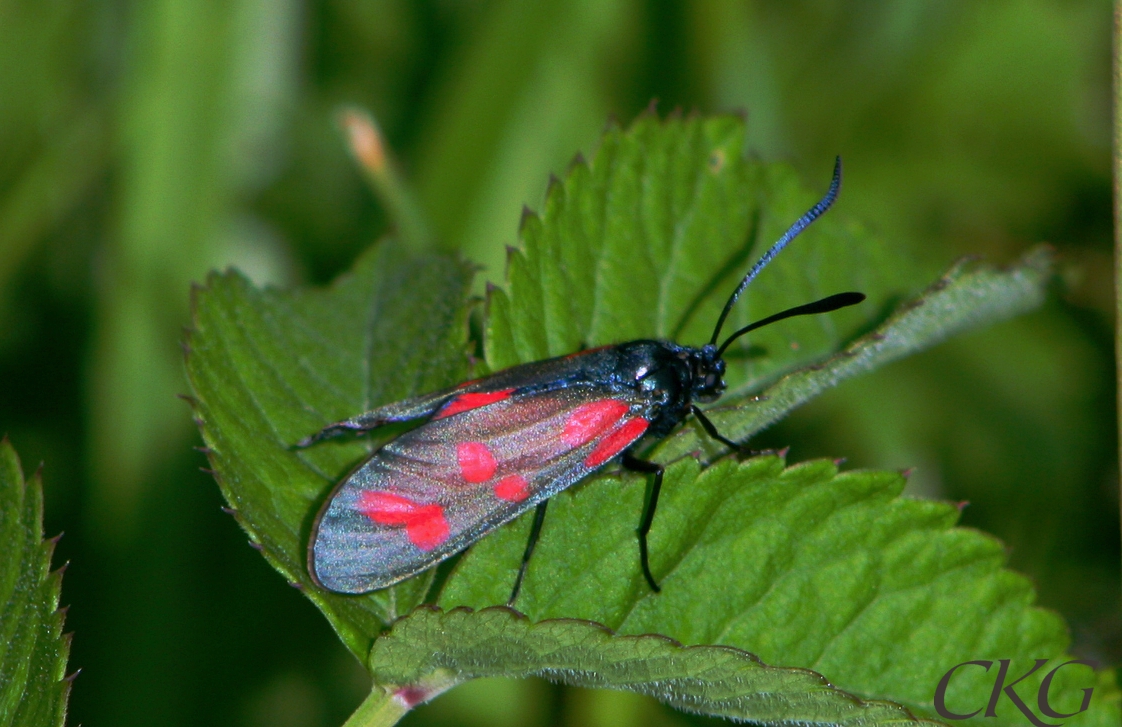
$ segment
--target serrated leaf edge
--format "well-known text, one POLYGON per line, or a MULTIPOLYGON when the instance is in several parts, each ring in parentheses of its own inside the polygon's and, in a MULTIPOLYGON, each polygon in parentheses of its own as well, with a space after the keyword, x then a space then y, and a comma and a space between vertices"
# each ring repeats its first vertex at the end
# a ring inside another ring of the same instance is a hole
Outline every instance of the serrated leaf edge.
MULTIPOLYGON (((33 554, 37 590, 46 592, 54 607, 43 621, 49 637, 57 638, 59 645, 59 655, 55 667, 56 686, 61 692, 55 697, 58 701, 57 723, 60 727, 65 724, 69 698, 73 683, 81 670, 66 674, 73 636, 72 632, 64 632, 65 620, 69 606, 60 606, 62 578, 69 565, 68 561, 52 571, 51 566, 57 544, 62 537, 62 533, 50 538, 43 537, 43 524, 42 465, 37 468, 30 478, 25 477, 20 457, 8 437, 4 435, 0 439, 0 456, 8 455, 12 458, 17 478, 17 487, 23 490, 23 512, 17 515, 17 521, 22 521, 28 510, 27 497, 31 496, 32 501, 30 505, 32 524, 38 534, 37 558, 33 554)), ((22 698, 16 705, 23 703, 22 698)))
MULTIPOLYGON (((663 653, 654 656, 668 656, 669 650, 684 653, 708 652, 725 654, 774 672, 779 671, 800 675, 816 682, 815 688, 829 691, 860 708, 880 708, 900 712, 899 723, 922 725, 945 725, 941 722, 916 717, 907 707, 887 700, 865 699, 836 687, 820 673, 801 667, 781 667, 768 665, 752 652, 726 645, 685 645, 670 637, 656 633, 625 635, 595 621, 569 618, 546 619, 536 622, 515 609, 501 605, 476 610, 465 606, 458 606, 446 611, 434 605, 422 605, 394 622, 372 647, 368 661, 368 669, 375 677, 377 687, 396 693, 418 686, 423 689, 432 676, 445 672, 456 673, 455 679, 441 677, 441 692, 459 682, 493 674, 467 674, 449 665, 439 665, 427 673, 405 683, 377 682, 378 665, 373 663, 379 644, 385 645, 385 639, 394 639, 394 631, 419 614, 429 614, 443 618, 477 614, 481 616, 502 615, 508 616, 512 624, 529 630, 546 629, 552 626, 572 626, 587 629, 604 643, 609 641, 647 645, 663 653)), ((651 684, 669 685, 671 680, 639 681, 626 685, 610 683, 599 677, 599 672, 545 666, 535 669, 505 671, 506 676, 519 677, 538 676, 573 686, 606 688, 643 694, 659 699, 660 693, 655 689, 644 686, 651 684), (580 679, 589 675, 593 679, 580 679)), ((697 700, 697 707, 692 709, 688 703, 675 703, 670 706, 699 714, 713 715, 719 713, 701 708, 701 701, 697 700)), ((768 724, 823 724, 788 720, 768 724)), ((695 677, 695 681, 704 681, 704 677, 695 677)), ((441 655, 438 651, 434 656, 438 660, 441 655)))

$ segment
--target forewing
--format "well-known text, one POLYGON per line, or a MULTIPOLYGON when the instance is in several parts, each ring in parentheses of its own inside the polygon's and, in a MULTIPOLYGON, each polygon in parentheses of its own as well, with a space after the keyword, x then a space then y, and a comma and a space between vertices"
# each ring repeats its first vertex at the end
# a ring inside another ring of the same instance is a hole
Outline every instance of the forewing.
POLYGON ((649 424, 649 404, 633 390, 617 391, 602 385, 580 384, 545 393, 512 391, 484 403, 454 411, 456 399, 451 400, 432 420, 384 446, 340 484, 325 506, 315 526, 309 556, 310 571, 322 586, 337 592, 360 593, 392 585, 465 548, 480 537, 598 469, 641 437, 649 424))
POLYGON ((538 391, 567 386, 574 376, 583 376, 608 362, 611 356, 604 353, 608 347, 602 347, 558 358, 518 365, 481 378, 468 381, 451 388, 387 404, 326 426, 296 443, 296 448, 305 448, 342 434, 366 432, 392 422, 408 421, 435 414, 436 418, 442 418, 508 398, 515 390, 538 391))

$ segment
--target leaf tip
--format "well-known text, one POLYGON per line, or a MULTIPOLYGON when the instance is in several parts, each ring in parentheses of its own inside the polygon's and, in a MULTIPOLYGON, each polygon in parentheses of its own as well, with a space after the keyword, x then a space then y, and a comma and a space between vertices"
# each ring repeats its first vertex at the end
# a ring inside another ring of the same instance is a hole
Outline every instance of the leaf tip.
MULTIPOLYGON (((538 216, 529 206, 524 204, 522 208, 519 224, 519 233, 523 230, 529 221, 534 219, 538 216)), ((556 177, 551 175, 549 186, 547 189, 547 195, 552 191, 556 177)), ((508 254, 512 246, 507 245, 508 254)))
POLYGON ((211 285, 218 272, 211 270, 207 276, 205 284, 193 280, 190 285, 189 298, 190 320, 195 320, 200 298, 211 285))
POLYGON ((509 278, 512 261, 519 255, 520 251, 516 246, 506 245, 506 257, 505 261, 506 269, 505 273, 507 278, 509 278))

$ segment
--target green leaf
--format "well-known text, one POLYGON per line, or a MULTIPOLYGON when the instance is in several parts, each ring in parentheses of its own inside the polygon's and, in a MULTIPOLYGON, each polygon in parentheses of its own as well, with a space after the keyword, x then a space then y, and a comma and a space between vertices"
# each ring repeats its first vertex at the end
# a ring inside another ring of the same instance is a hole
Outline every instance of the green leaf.
MULTIPOLYGON (((906 622, 884 632, 874 617, 833 623, 821 613, 862 614, 870 589, 900 576, 884 558, 885 543, 842 529, 820 550, 803 551, 805 573, 760 572, 759 560, 772 565, 788 560, 803 542, 814 542, 817 520, 791 521, 781 539, 772 540, 782 516, 765 505, 788 488, 781 480, 755 489, 717 469, 679 483, 680 497, 669 498, 670 473, 654 528, 675 535, 660 557, 668 564, 664 594, 650 595, 638 567, 633 529, 642 508, 645 478, 606 476, 591 478, 555 500, 518 607, 533 618, 580 617, 631 633, 658 632, 692 643, 724 643, 754 651, 767 661, 820 669, 847 689, 901 701, 931 715, 933 687, 948 667, 973 658, 971 632, 946 630, 955 625, 997 629, 1007 658, 1034 659, 1030 645, 1045 647, 1042 655, 1062 657, 1068 641, 1062 621, 1031 605, 1034 596, 1026 581, 1001 568, 1000 547, 953 529, 940 541, 922 511, 900 521, 898 537, 959 547, 946 555, 948 564, 986 551, 988 567, 974 573, 975 603, 955 603, 947 598, 939 563, 928 573, 912 572, 915 599, 940 604, 946 611, 932 615, 929 636, 958 633, 946 643, 913 638, 906 622), (791 576, 796 591, 780 606, 755 603, 747 594, 739 607, 698 597, 743 588, 755 576, 755 594, 781 595, 773 579, 791 576), (811 649, 807 629, 817 629, 836 648, 853 639, 844 659, 811 649), (854 666, 870 649, 903 656, 892 668, 868 661, 869 674, 854 666), (846 584, 847 565, 867 568, 871 581, 846 584), (737 506, 712 504, 741 491, 757 493, 737 506), (853 545, 852 563, 834 558, 838 542, 853 545), (940 669, 931 652, 963 656, 940 669), (1008 598, 989 599, 988 587, 1010 587, 1008 598), (703 547, 739 537, 746 538, 742 547, 703 547), (751 538, 745 523, 762 519, 761 534, 751 538), (728 624, 738 619, 751 624, 736 631, 728 624), (681 575, 686 562, 705 564, 681 575)), ((738 161, 742 125, 728 118, 665 122, 645 117, 626 132, 611 129, 592 164, 577 160, 565 181, 552 187, 542 215, 523 218, 524 250, 510 256, 509 293, 491 290, 486 352, 494 369, 591 345, 648 336, 701 343, 745 264, 724 259, 754 213, 750 200, 786 211, 771 232, 752 236, 762 249, 809 206, 815 195, 799 191, 788 170, 738 161), (702 287, 706 272, 723 267, 729 281, 702 287)), ((783 323, 753 337, 754 355, 729 371, 732 390, 710 414, 722 434, 743 441, 809 399, 852 376, 929 347, 958 332, 1033 309, 1041 304, 1051 272, 1051 254, 1041 247, 1007 270, 963 262, 872 331, 822 363, 783 375, 801 361, 815 361, 853 337, 863 323, 857 310, 783 323), (737 404, 767 381, 774 382, 759 395, 737 404)), ((881 248, 853 226, 828 214, 776 260, 748 292, 767 304, 741 322, 846 288, 868 291, 875 311, 891 303, 903 279, 881 248)), ((476 545, 458 565, 438 600, 444 606, 500 604, 515 574, 529 525, 524 521, 476 545)), ((670 463, 694 451, 712 460, 722 449, 693 422, 655 448, 654 458, 670 463)), ((939 530, 951 529, 958 512, 942 503, 939 530)), ((985 690, 982 676, 960 687, 972 696, 985 690)), ((1105 675, 1104 702, 1119 695, 1105 675)), ((905 560, 893 564, 904 571, 914 566, 905 560)))
POLYGON ((41 727, 64 724, 71 681, 65 675, 70 646, 70 636, 62 634, 64 611, 58 609, 61 586, 61 570, 50 572, 50 566, 55 540, 43 540, 42 509, 42 484, 38 474, 25 481, 17 454, 6 438, 0 441, 0 543, 4 543, 0 566, 0 698, 0 724, 41 727))
MULTIPOLYGON (((509 261, 509 292, 491 290, 486 341, 487 361, 494 369, 563 354, 590 346, 654 336, 698 346, 708 341, 722 306, 751 263, 823 194, 830 176, 826 166, 817 192, 805 189, 791 167, 751 162, 743 155, 744 121, 734 116, 666 120, 645 114, 627 130, 609 128, 593 161, 575 160, 564 180, 551 186, 542 215, 525 214, 522 229, 523 250, 512 251, 509 261)), ((917 287, 917 273, 894 252, 833 211, 816 222, 755 281, 725 324, 725 333, 781 309, 845 290, 860 290, 871 298, 865 305, 828 315, 796 319, 759 331, 729 352, 729 384, 734 391, 773 377, 775 373, 827 354, 877 319, 885 305, 917 287)))
MULTIPOLYGON (((893 473, 840 473, 827 461, 785 469, 776 457, 704 465, 684 455, 700 447, 691 424, 655 452, 670 467, 652 538, 652 565, 666 590, 652 596, 639 573, 633 528, 641 510, 645 479, 608 472, 556 497, 518 607, 534 620, 571 616, 596 621, 627 634, 657 632, 690 644, 718 644, 748 649, 770 664, 817 669, 862 698, 888 698, 931 716, 933 690, 943 672, 963 660, 986 658, 1060 657, 1068 640, 1057 616, 1034 607, 1026 580, 1004 569, 1000 544, 977 533, 953 528, 958 512, 947 504, 899 500, 903 478, 893 473)), ((481 540, 456 564, 367 596, 345 597, 319 591, 306 577, 305 554, 312 518, 330 489, 346 471, 400 428, 365 441, 339 441, 295 453, 289 445, 331 421, 465 378, 467 265, 443 257, 411 258, 385 245, 359 262, 353 274, 325 292, 258 292, 236 273, 213 277, 198 295, 188 366, 196 407, 215 472, 237 517, 273 565, 317 604, 352 651, 363 659, 386 623, 410 611, 426 594, 443 606, 485 607, 506 601, 529 524, 524 519, 481 540)), ((564 181, 552 186, 543 216, 525 218, 525 251, 510 255, 510 292, 492 289, 483 329, 490 368, 630 338, 661 336, 703 344, 725 298, 760 247, 768 244, 819 196, 801 189, 789 169, 742 161, 740 119, 720 117, 662 122, 645 117, 627 131, 610 130, 593 162, 577 161, 564 181)), ((847 376, 932 344, 951 333, 1029 309, 1041 300, 1049 266, 1041 252, 1009 271, 961 267, 867 336, 917 275, 855 226, 832 212, 772 264, 737 308, 728 328, 794 304, 850 288, 871 294, 867 306, 776 326, 730 354, 731 406, 714 413, 724 431, 742 437, 847 376), (809 370, 789 373, 801 363, 822 359, 851 340, 847 351, 809 370), (747 394, 770 382, 767 400, 746 400, 747 394)), ((1092 710, 1072 722, 1106 723, 1117 714, 1117 691, 1101 673, 1092 710)), ((377 658, 380 679, 403 684, 433 664, 377 658)), ((1061 671, 1052 686, 1053 702, 1071 709, 1088 675, 1061 671)), ((947 702, 956 707, 989 693, 981 674, 962 673, 947 702)), ((580 658, 600 659, 634 642, 609 639, 580 658)), ((441 637, 473 643, 474 616, 441 637)), ((411 645, 421 652, 441 651, 447 644, 438 640, 411 645)), ((529 658, 516 673, 550 668, 529 658)), ((1017 719, 1007 704, 998 723, 1017 719)))
MULTIPOLYGON (((725 458, 706 468, 690 457, 669 465, 650 541, 652 570, 663 592, 652 594, 640 573, 634 529, 643 503, 645 483, 642 477, 611 475, 591 480, 556 496, 516 607, 535 620, 565 617, 593 620, 625 634, 661 633, 687 644, 720 644, 745 649, 770 664, 804 667, 826 674, 836 686, 862 695, 901 702, 920 714, 933 716, 932 697, 941 675, 954 665, 973 659, 1013 658, 1019 676, 1038 657, 1062 657, 1069 640, 1058 615, 1032 606, 1033 592, 1026 578, 1002 568, 1004 553, 999 541, 974 531, 953 527, 959 512, 952 504, 898 498, 906 478, 891 472, 840 472, 831 461, 813 461, 785 469, 780 458, 768 455, 741 463, 725 458)), ((515 575, 529 526, 525 519, 477 543, 460 562, 441 595, 440 604, 482 607, 504 601, 515 575)), ((994 678, 979 671, 956 676, 947 704, 985 703, 994 678)), ((1077 708, 1089 675, 1059 672, 1052 687, 1053 702, 1077 708)), ((1094 710, 1103 725, 1118 711, 1118 693, 1104 672, 1094 710)), ((1007 704, 997 723, 1016 723, 1017 713, 1007 704)))
MULTIPOLYGON (((389 633, 374 644, 369 663, 376 683, 394 689, 408 689, 443 673, 460 680, 497 676, 543 676, 575 686, 620 689, 649 695, 685 711, 774 724, 843 725, 919 723, 906 709, 891 703, 861 700, 832 687, 822 676, 805 669, 767 667, 752 655, 736 649, 708 646, 685 647, 662 636, 619 637, 598 624, 572 619, 544 621, 536 624, 504 606, 475 612, 462 608, 445 613, 426 607, 397 622, 389 633)), ((455 683, 448 676, 433 691, 445 689, 455 683)), ((431 696, 423 691, 414 698, 431 696)))
MULTIPOLYGON (((965 260, 956 265, 922 294, 901 307, 881 325, 823 362, 786 375, 744 404, 719 406, 708 410, 707 414, 724 435, 738 441, 743 441, 784 417, 793 409, 843 381, 934 345, 957 333, 1033 310, 1043 303, 1053 264, 1051 249, 1043 245, 1030 251, 1015 265, 1003 270, 965 260)), ((699 449, 711 454, 722 450, 694 424, 663 443, 657 452, 660 459, 671 459, 699 449)))
POLYGON ((412 257, 384 243, 362 257, 353 271, 325 291, 258 291, 239 273, 214 274, 194 298, 194 329, 189 336, 187 366, 196 414, 216 477, 239 522, 272 565, 317 604, 350 649, 361 659, 382 627, 420 602, 432 577, 432 572, 399 586, 362 597, 337 596, 313 587, 304 562, 312 519, 331 488, 345 471, 391 435, 364 441, 342 441, 297 452, 290 445, 325 425, 377 405, 453 384, 467 377, 467 294, 471 277, 470 265, 446 256, 412 257))

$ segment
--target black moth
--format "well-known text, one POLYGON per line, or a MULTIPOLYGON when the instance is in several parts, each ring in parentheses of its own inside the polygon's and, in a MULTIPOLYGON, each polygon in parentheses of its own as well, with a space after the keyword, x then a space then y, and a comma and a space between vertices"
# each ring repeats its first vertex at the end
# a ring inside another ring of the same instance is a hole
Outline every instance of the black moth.
POLYGON ((319 586, 339 593, 363 593, 395 584, 461 551, 496 528, 537 506, 528 541, 508 604, 515 602, 541 530, 549 498, 619 457, 624 468, 654 475, 637 532, 642 572, 653 591, 660 591, 649 565, 647 538, 657 508, 664 467, 634 456, 633 447, 642 437, 664 437, 692 413, 710 436, 737 451, 742 446, 722 436, 697 404, 715 401, 725 390, 723 354, 733 342, 750 331, 787 318, 829 312, 863 301, 862 293, 842 293, 780 312, 739 329, 718 345, 721 328, 740 294, 777 253, 834 203, 841 183, 841 162, 838 158, 828 193, 788 229, 749 271, 727 301, 708 344, 698 348, 660 340, 637 340, 516 366, 454 388, 387 405, 327 427, 296 445, 303 448, 345 432, 365 432, 390 422, 429 419, 381 448, 339 483, 317 516, 308 550, 308 571, 319 586))

